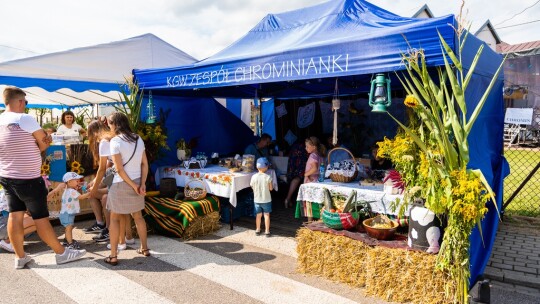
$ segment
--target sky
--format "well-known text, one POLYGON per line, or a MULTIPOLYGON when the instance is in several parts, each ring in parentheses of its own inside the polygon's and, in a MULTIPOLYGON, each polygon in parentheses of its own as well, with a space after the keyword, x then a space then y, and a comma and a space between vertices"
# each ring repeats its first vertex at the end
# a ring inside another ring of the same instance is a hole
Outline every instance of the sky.
MULTIPOLYGON (((16 1, 4 1, 0 6, 2 13, 0 20, 0 62, 67 50, 125 39, 147 33, 151 33, 198 59, 204 59, 218 52, 240 38, 258 23, 266 14, 283 12, 321 3, 327 0, 149 0, 102 0, 84 1, 62 0, 18 0, 16 1)), ((466 15, 473 33, 489 19, 496 29, 501 40, 511 44, 540 40, 540 0, 466 0, 465 5, 466 15)), ((370 0, 371 3, 398 15, 410 17, 426 3, 434 15, 438 17, 450 14, 458 15, 462 1, 452 0, 370 0)))

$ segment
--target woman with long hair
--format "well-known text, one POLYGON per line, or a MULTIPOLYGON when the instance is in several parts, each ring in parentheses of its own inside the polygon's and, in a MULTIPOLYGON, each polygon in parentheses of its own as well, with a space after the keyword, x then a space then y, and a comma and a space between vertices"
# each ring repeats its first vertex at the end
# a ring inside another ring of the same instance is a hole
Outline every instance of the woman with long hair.
MULTIPOLYGON (((94 162, 94 167, 98 168, 95 179, 89 183, 90 189, 91 197, 94 198, 91 202, 93 210, 96 216, 96 223, 92 226, 86 229, 85 232, 90 233, 101 229, 100 234, 92 239, 98 242, 105 242, 110 240, 109 235, 110 213, 107 209, 106 205, 108 193, 108 188, 102 182, 106 171, 112 164, 110 149, 110 141, 114 136, 110 129, 102 119, 93 121, 89 124, 88 129, 89 146, 93 156, 94 162), (106 220, 103 224, 102 210, 106 220)), ((132 238, 129 214, 121 219, 120 230, 118 244, 118 249, 122 250, 127 248, 126 243, 132 244, 136 241, 132 238)))
POLYGON ((108 240, 108 228, 110 220, 109 214, 106 208, 106 204, 107 188, 102 187, 101 183, 108 165, 108 158, 110 155, 109 141, 114 135, 112 134, 107 126, 99 121, 92 121, 88 126, 88 131, 89 149, 93 157, 93 166, 98 168, 95 178, 89 183, 90 199, 91 206, 96 218, 96 223, 83 230, 87 233, 101 233, 96 237, 99 239, 104 239, 108 240))
POLYGON ((110 236, 111 254, 105 260, 105 262, 114 266, 118 264, 118 245, 120 230, 120 222, 122 215, 131 214, 134 219, 137 230, 140 239, 141 247, 135 252, 145 256, 150 256, 150 251, 147 245, 147 235, 146 224, 142 216, 142 211, 145 203, 144 198, 146 191, 145 184, 149 168, 143 140, 130 129, 128 118, 125 114, 117 112, 112 114, 108 118, 108 124, 111 130, 115 135, 110 142, 110 151, 117 173, 114 178, 107 199, 107 206, 111 214, 111 221, 109 226, 110 236))

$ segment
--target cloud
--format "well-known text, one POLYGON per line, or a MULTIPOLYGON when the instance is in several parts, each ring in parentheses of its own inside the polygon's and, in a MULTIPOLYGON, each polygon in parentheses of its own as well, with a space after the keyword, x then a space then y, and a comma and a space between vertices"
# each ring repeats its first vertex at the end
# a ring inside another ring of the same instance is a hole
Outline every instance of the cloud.
MULTIPOLYGON (((32 55, 31 52, 16 51, 15 49, 29 50, 39 54, 44 54, 119 40, 147 33, 152 33, 193 56, 200 59, 213 55, 243 36, 267 14, 284 12, 324 2, 324 0, 275 0, 271 1, 251 0, 187 0, 179 1, 157 0, 152 1, 134 0, 121 0, 111 1, 105 0, 83 1, 58 0, 46 1, 19 0, 2 3, 2 10, 6 12, 0 20, 0 26, 3 30, 0 42, 0 61, 32 55)), ((468 0, 466 6, 473 33, 489 18, 494 25, 511 17, 533 3, 532 0, 515 2, 503 0, 492 0, 488 6, 483 0, 468 0)), ((540 31, 536 30, 538 23, 525 26, 504 28, 497 31, 503 41, 513 43, 540 40, 540 31)), ((371 3, 402 16, 411 16, 424 4, 413 0, 372 0, 371 3)), ((459 13, 460 1, 430 1, 429 8, 437 16, 459 13)), ((502 24, 501 27, 534 20, 540 15, 540 5, 536 5, 513 19, 502 24)))

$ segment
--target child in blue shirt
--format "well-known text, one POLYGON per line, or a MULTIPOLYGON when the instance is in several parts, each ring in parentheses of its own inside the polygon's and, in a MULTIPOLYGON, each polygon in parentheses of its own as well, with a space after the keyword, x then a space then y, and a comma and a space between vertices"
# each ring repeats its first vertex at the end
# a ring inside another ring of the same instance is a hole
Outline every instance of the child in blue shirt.
POLYGON ((259 172, 251 177, 250 185, 253 189, 254 195, 254 204, 256 216, 256 235, 260 235, 260 229, 262 217, 264 213, 265 225, 265 234, 268 238, 270 235, 270 214, 272 210, 271 196, 270 191, 273 190, 271 176, 265 173, 268 169, 269 163, 265 157, 262 157, 257 160, 256 166, 259 172))
POLYGON ((78 191, 81 187, 81 180, 82 176, 74 172, 66 172, 63 177, 63 184, 58 185, 55 189, 48 194, 48 200, 52 199, 54 194, 61 190, 64 190, 62 197, 62 204, 59 217, 60 222, 65 228, 65 244, 68 248, 77 249, 81 249, 77 241, 73 240, 73 233, 75 215, 80 212, 80 205, 79 200, 88 198, 91 194, 88 192, 81 195, 78 191))

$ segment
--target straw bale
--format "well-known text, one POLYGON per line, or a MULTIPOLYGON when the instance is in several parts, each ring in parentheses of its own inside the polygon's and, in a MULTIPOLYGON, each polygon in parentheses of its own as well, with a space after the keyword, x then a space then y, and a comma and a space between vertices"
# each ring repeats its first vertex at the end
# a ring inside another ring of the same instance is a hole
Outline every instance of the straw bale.
POLYGON ((346 283, 357 287, 361 287, 365 285, 366 254, 371 248, 363 243, 343 236, 337 236, 322 232, 312 231, 306 228, 301 228, 298 232, 297 236, 298 268, 298 272, 309 274, 321 275, 331 280, 346 283))
POLYGON ((300 228, 297 233, 298 272, 302 273, 321 276, 331 280, 349 284, 356 287, 366 287, 367 294, 378 296, 386 301, 399 302, 426 303, 450 303, 455 291, 450 290, 445 296, 445 287, 452 286, 448 275, 434 269, 437 256, 421 252, 377 246, 371 247, 359 241, 350 238, 317 231, 313 231, 307 228, 300 228))
POLYGON ((375 295, 387 301, 400 302, 425 303, 445 303, 450 302, 445 296, 444 288, 450 277, 444 273, 435 269, 436 255, 413 251, 380 247, 376 247, 368 253, 366 288, 366 294, 375 295))
POLYGON ((221 226, 219 220, 220 216, 218 211, 214 211, 203 216, 196 217, 190 224, 181 237, 185 240, 189 240, 201 236, 206 235, 220 229, 221 226))

